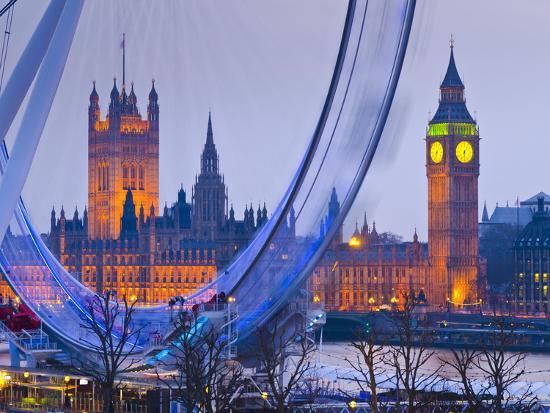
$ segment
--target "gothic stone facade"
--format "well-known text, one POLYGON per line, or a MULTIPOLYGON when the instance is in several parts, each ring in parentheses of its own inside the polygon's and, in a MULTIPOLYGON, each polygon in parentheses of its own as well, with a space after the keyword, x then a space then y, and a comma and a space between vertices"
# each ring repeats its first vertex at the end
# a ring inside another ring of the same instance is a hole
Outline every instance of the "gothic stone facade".
MULTIPOLYGON (((324 301, 328 311, 359 311, 401 304, 402 292, 421 297, 433 308, 459 308, 464 305, 478 303, 478 284, 480 269, 478 238, 478 219, 479 135, 477 125, 465 106, 464 87, 456 68, 452 47, 446 74, 440 88, 440 98, 438 110, 428 125, 426 137, 426 169, 428 185, 428 245, 419 243, 415 232, 413 243, 382 243, 374 226, 369 230, 366 220, 361 231, 357 229, 349 243, 343 243, 341 230, 311 279, 311 287, 316 299, 324 301)), ((334 191, 329 204, 327 219, 339 208, 334 191)))
POLYGON ((64 266, 85 284, 98 291, 116 290, 118 294, 149 304, 163 302, 176 295, 186 295, 206 285, 214 279, 217 270, 227 265, 235 254, 247 244, 255 232, 268 219, 266 206, 255 211, 247 206, 242 220, 237 220, 232 206, 228 208, 227 188, 219 169, 219 158, 215 144, 211 116, 208 120, 206 140, 201 158, 201 169, 194 186, 190 203, 183 188, 178 191, 177 201, 170 206, 165 204, 162 214, 158 214, 159 146, 159 112, 158 95, 153 84, 149 96, 147 119, 141 119, 133 86, 127 97, 124 84, 119 94, 115 81, 110 98, 109 111, 105 120, 100 119, 99 97, 94 86, 90 96, 89 115, 89 211, 85 208, 81 217, 76 209, 72 219, 67 219, 63 207, 58 218, 52 209, 48 244, 64 266))

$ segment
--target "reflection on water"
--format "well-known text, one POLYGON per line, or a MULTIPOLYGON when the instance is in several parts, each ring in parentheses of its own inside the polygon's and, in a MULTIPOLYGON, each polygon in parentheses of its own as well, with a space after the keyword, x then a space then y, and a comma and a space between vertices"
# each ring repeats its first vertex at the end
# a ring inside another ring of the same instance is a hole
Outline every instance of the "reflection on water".
MULTIPOLYGON (((332 366, 344 369, 351 367, 345 359, 347 358, 353 361, 357 360, 355 356, 354 351, 349 344, 344 342, 338 343, 328 343, 324 342, 319 359, 322 365, 332 366)), ((550 354, 546 353, 528 353, 525 359, 525 371, 528 372, 522 379, 523 381, 536 382, 550 382, 550 354)), ((422 370, 425 374, 429 374, 441 366, 441 359, 449 359, 453 356, 450 349, 433 349, 435 354, 426 364, 422 370)), ((441 372, 442 376, 449 378, 455 378, 457 373, 446 367, 441 372)), ((482 377, 479 370, 473 369, 473 377, 482 377)), ((391 368, 388 366, 387 374, 391 374, 391 368)))

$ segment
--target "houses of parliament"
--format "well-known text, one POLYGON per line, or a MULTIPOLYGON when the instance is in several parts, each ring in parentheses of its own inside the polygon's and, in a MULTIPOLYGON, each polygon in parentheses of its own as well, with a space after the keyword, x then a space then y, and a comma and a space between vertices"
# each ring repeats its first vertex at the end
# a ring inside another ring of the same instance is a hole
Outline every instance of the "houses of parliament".
POLYGON ((149 95, 146 116, 142 118, 133 84, 128 93, 124 82, 119 92, 115 78, 106 117, 102 120, 98 93, 94 85, 89 99, 88 118, 88 204, 80 216, 78 208, 70 218, 63 208, 58 212, 51 210, 51 225, 47 240, 50 248, 64 266, 85 284, 96 291, 115 290, 120 295, 146 303, 167 302, 172 296, 189 294, 212 281, 218 269, 226 265, 241 248, 246 245, 256 231, 267 219, 267 208, 258 206, 257 212, 246 206, 243 220, 236 219, 234 208, 228 204, 228 191, 220 170, 218 153, 216 148, 211 115, 208 115, 205 142, 200 161, 200 170, 189 198, 183 187, 179 189, 175 203, 159 208, 159 98, 153 82, 149 95))
MULTIPOLYGON (((148 98, 146 118, 141 115, 132 83, 128 94, 123 80, 120 92, 114 81, 106 118, 101 117, 100 100, 94 84, 89 100, 88 121, 88 208, 67 217, 63 208, 57 213, 52 209, 50 231, 45 236, 50 248, 68 270, 86 285, 97 291, 114 290, 121 296, 147 304, 167 302, 171 297, 190 294, 211 282, 219 270, 228 264, 239 250, 246 246, 255 233, 268 219, 265 205, 255 211, 247 206, 242 220, 237 220, 233 207, 229 205, 227 188, 221 173, 210 113, 206 127, 206 138, 200 161, 200 170, 189 198, 183 187, 179 189, 175 203, 159 208, 159 98, 153 82, 148 98)), ((478 304, 483 265, 479 257, 478 218, 479 135, 477 125, 466 107, 463 83, 457 71, 452 47, 445 77, 440 86, 439 108, 428 125, 425 136, 426 170, 428 189, 428 243, 420 242, 415 230, 412 242, 400 242, 386 238, 364 219, 362 227, 357 226, 349 242, 344 242, 342 228, 338 231, 330 246, 312 273, 309 286, 314 300, 323 302, 327 311, 368 311, 402 304, 403 292, 408 292, 433 308, 448 309, 478 304)), ((328 203, 327 220, 321 223, 320 237, 324 236, 324 222, 332 222, 340 207, 335 189, 328 203)), ((27 268, 30 287, 40 289, 42 268, 27 268)), ((287 233, 296 238, 292 213, 287 233)), ((0 294, 9 294, 6 283, 0 286, 0 294)))
MULTIPOLYGON (((464 85, 456 69, 452 43, 450 57, 445 76, 440 86, 439 107, 428 125, 425 138, 426 170, 428 189, 428 243, 420 243, 415 230, 412 242, 398 242, 381 238, 374 223, 370 228, 365 217, 361 230, 357 225, 349 242, 343 242, 342 231, 339 232, 312 275, 310 283, 315 299, 324 303, 327 311, 366 311, 403 304, 403 291, 434 308, 451 310, 480 304, 480 286, 484 271, 484 264, 479 256, 478 218, 479 135, 476 122, 471 116, 465 104, 464 85)), ((339 208, 337 194, 333 192, 328 208, 328 214, 334 214, 339 208)))

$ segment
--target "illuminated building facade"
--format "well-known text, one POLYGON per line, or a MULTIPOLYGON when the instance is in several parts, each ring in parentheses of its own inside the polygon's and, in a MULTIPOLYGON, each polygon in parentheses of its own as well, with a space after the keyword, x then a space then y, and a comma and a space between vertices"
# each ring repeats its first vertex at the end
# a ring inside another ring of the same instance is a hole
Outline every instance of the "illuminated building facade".
MULTIPOLYGON (((425 288, 429 272, 429 268, 426 243, 420 243, 415 231, 412 242, 393 242, 378 234, 375 222, 370 229, 365 216, 361 230, 356 226, 355 232, 346 244, 341 239, 335 240, 326 252, 310 278, 310 287, 315 301, 323 302, 327 311, 369 311, 380 308, 398 306, 403 300, 402 292, 409 292, 422 300, 426 298, 425 288)), ((329 203, 329 211, 324 221, 329 220, 332 211, 339 208, 339 202, 334 190, 329 203)), ((322 236, 324 229, 323 224, 320 231, 322 236)))
MULTIPOLYGON (((440 98, 438 110, 428 125, 426 140, 426 167, 428 186, 428 244, 420 243, 415 231, 412 242, 397 242, 381 238, 374 225, 370 231, 366 219, 360 232, 358 227, 348 243, 343 243, 341 229, 310 279, 310 287, 316 300, 324 302, 328 311, 362 311, 398 305, 402 302, 402 292, 408 293, 434 308, 460 308, 465 305, 478 304, 478 284, 480 269, 478 226, 479 135, 476 123, 465 106, 464 87, 457 70, 451 45, 451 54, 446 74, 440 88, 440 98)), ((327 216, 321 225, 321 232, 339 207, 334 190, 329 203, 327 216)))
POLYGON ((113 86, 109 111, 106 120, 100 120, 99 98, 94 85, 90 98, 89 118, 89 211, 85 207, 81 217, 76 208, 71 220, 67 218, 62 207, 58 218, 54 209, 51 213, 50 233, 47 240, 51 249, 65 267, 85 284, 97 291, 114 290, 119 294, 147 304, 165 302, 175 295, 186 295, 206 285, 213 280, 217 271, 227 265, 238 251, 248 244, 257 229, 268 220, 266 205, 256 211, 246 206, 243 220, 237 220, 232 206, 228 208, 228 191, 219 169, 219 157, 214 142, 212 120, 209 113, 206 140, 201 158, 201 170, 193 187, 193 197, 189 201, 183 187, 178 191, 177 200, 171 206, 165 205, 161 214, 158 205, 159 153, 159 114, 158 95, 153 84, 149 97, 147 120, 141 119, 133 86, 128 97, 123 86, 121 93, 113 86))
POLYGON ((149 96, 146 119, 142 119, 138 106, 133 84, 129 96, 123 83, 120 94, 117 88, 116 78, 111 92, 108 113, 105 120, 101 119, 99 97, 94 84, 89 104, 88 155, 88 235, 90 239, 116 239, 120 232, 122 210, 126 190, 131 189, 136 204, 148 208, 152 206, 158 211, 159 199, 159 113, 158 96, 153 83, 149 96))
POLYGON ((477 287, 479 268, 478 207, 479 147, 479 135, 476 123, 469 113, 465 103, 464 86, 457 71, 451 44, 451 53, 448 68, 440 88, 440 100, 438 109, 429 124, 426 137, 426 168, 428 183, 428 255, 431 268, 428 288, 429 300, 436 305, 458 305, 477 303, 477 287))
POLYGON ((513 286, 515 298, 515 311, 520 314, 542 314, 547 315, 550 311, 548 290, 550 285, 549 275, 550 271, 550 214, 545 206, 545 200, 544 196, 539 196, 537 208, 530 223, 525 226, 514 243, 514 279, 513 286))

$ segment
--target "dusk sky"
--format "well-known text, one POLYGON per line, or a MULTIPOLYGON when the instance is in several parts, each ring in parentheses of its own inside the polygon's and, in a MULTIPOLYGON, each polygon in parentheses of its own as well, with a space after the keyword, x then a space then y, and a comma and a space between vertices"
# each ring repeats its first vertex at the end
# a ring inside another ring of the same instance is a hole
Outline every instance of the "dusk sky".
MULTIPOLYGON (((23 196, 40 230, 48 231, 50 207, 63 205, 71 217, 76 204, 81 212, 87 200, 87 109, 92 80, 96 80, 103 118, 106 112, 114 75, 122 82, 121 36, 127 34, 127 83, 133 79, 141 113, 145 115, 151 79, 155 77, 160 107, 160 201, 174 202, 180 183, 190 195, 205 138, 208 112, 212 111, 214 139, 220 155, 220 166, 229 189, 229 197, 240 219, 246 203, 265 202, 272 211, 294 172, 314 128, 331 77, 345 14, 346 2, 330 0, 286 1, 138 0, 87 0, 65 71, 23 196)), ((410 239, 416 225, 421 240, 427 239, 427 193, 424 134, 430 113, 437 109, 438 88, 448 64, 450 35, 454 34, 456 63, 466 87, 467 106, 479 123, 481 142, 481 173, 479 183, 480 214, 485 199, 491 213, 496 203, 516 202, 541 191, 550 192, 546 162, 550 149, 545 122, 550 113, 550 51, 550 3, 546 0, 515 1, 507 0, 420 0, 407 56, 391 117, 382 143, 356 204, 348 217, 347 235, 366 209, 370 221, 376 220, 378 232, 390 230, 410 239)), ((31 35, 48 2, 20 0, 16 6, 4 83, 31 35)), ((19 124, 10 130, 9 145, 19 124)))

